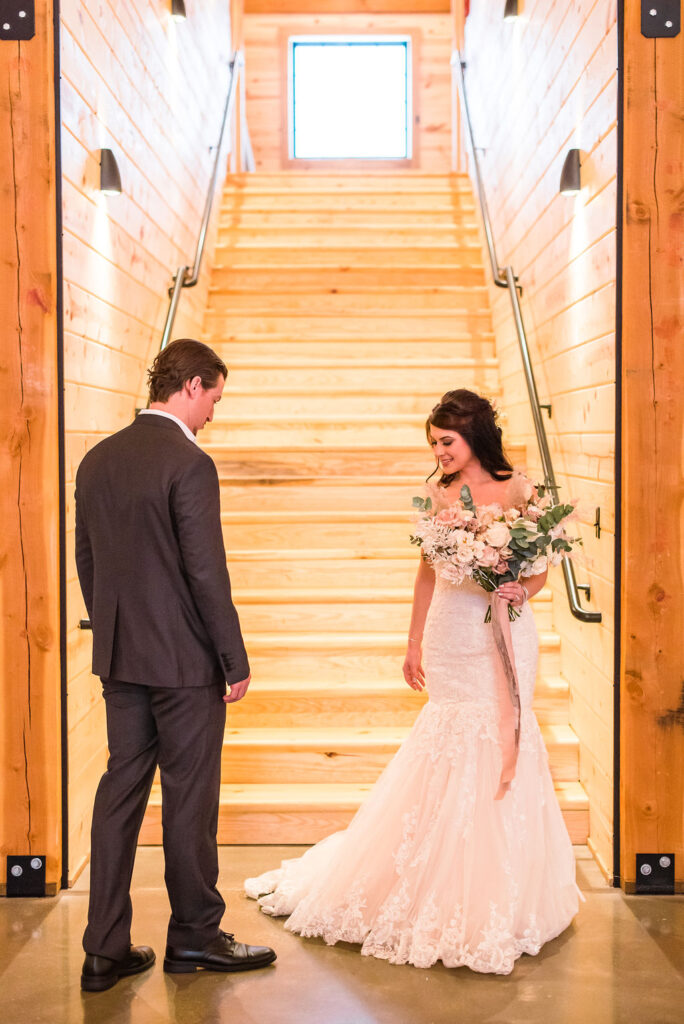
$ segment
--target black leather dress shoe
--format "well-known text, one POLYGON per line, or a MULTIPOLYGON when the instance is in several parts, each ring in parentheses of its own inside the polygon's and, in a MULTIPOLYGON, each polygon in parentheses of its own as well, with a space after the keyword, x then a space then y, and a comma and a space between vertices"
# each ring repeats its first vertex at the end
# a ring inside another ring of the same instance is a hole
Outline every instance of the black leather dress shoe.
POLYGON ((220 932, 218 937, 202 950, 193 950, 167 946, 163 970, 168 973, 190 973, 200 969, 223 972, 233 972, 249 970, 264 967, 276 960, 276 954, 270 947, 252 946, 236 941, 233 934, 220 932))
POLYGON ((156 959, 154 951, 149 946, 131 946, 127 955, 122 960, 115 960, 102 956, 87 954, 84 961, 81 978, 81 988, 85 991, 103 991, 112 987, 123 977, 140 973, 152 967, 156 959))

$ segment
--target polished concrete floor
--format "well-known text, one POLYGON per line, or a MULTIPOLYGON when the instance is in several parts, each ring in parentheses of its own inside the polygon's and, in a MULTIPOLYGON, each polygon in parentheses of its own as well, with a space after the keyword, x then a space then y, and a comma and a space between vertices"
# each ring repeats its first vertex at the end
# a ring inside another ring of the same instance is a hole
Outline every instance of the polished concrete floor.
POLYGON ((328 947, 318 940, 303 940, 283 930, 282 921, 266 918, 242 895, 241 880, 296 854, 293 847, 225 847, 221 849, 221 887, 229 906, 224 925, 248 942, 272 945, 278 951, 278 963, 261 971, 239 975, 164 975, 161 968, 168 908, 163 882, 162 854, 154 847, 139 850, 134 881, 134 941, 153 945, 160 959, 148 974, 123 980, 108 993, 80 994, 81 938, 87 907, 88 879, 85 873, 73 890, 46 900, 0 900, 0 1013, 3 1024, 165 1024, 441 1024, 580 1024, 681 1024, 684 1020, 684 897, 627 897, 605 885, 588 853, 578 854, 578 881, 587 899, 572 927, 534 958, 523 956, 509 977, 477 975, 465 968, 420 970, 361 957, 352 946, 328 947))

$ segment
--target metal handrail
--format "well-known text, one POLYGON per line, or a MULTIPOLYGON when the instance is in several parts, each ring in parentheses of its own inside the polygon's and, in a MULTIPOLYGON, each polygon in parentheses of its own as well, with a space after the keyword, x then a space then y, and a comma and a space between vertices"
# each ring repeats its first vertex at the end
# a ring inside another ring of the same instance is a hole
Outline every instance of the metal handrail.
MULTIPOLYGON (((234 54, 230 62, 231 76, 216 149, 213 169, 207 193, 202 221, 192 265, 183 265, 178 267, 169 290, 170 300, 160 346, 161 352, 169 343, 181 295, 183 289, 193 287, 198 283, 201 266, 216 190, 216 186, 221 164, 225 131, 233 111, 239 81, 244 63, 244 54, 238 50, 234 54)), ((253 157, 244 115, 239 130, 244 128, 245 169, 254 170, 253 157)))
MULTIPOLYGON (((511 301, 512 310, 523 366, 546 487, 556 503, 559 501, 559 491, 555 475, 536 385, 520 302, 521 287, 511 265, 502 268, 498 262, 491 223, 467 99, 464 71, 466 65, 457 49, 452 53, 451 64, 455 68, 467 131, 466 133, 472 157, 472 167, 478 194, 488 252, 495 286, 507 288, 511 301)), ((577 584, 572 561, 564 557, 562 564, 565 583, 570 609, 574 617, 584 622, 602 622, 602 613, 586 610, 580 604, 579 591, 584 591, 590 600, 591 595, 590 584, 577 584)))

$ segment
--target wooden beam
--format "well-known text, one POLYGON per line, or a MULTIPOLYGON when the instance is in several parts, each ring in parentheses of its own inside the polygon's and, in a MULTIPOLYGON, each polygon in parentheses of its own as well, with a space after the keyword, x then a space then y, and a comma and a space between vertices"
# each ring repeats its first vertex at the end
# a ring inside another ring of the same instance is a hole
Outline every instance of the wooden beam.
POLYGON ((684 891, 684 646, 681 638, 684 613, 682 518, 684 511, 684 485, 682 464, 684 352, 682 333, 684 322, 684 216, 682 204, 682 171, 684 167, 684 32, 673 38, 649 39, 640 35, 641 5, 637 0, 624 0, 623 204, 622 329, 622 493, 621 762, 621 880, 626 891, 635 891, 637 853, 675 853, 677 890, 684 891))
POLYGON ((4 388, 0 405, 0 523, 1 604, 0 696, 4 712, 0 739, 0 886, 5 882, 6 854, 46 855, 48 891, 56 892, 61 874, 61 819, 59 532, 57 272, 53 0, 37 0, 36 33, 31 41, 0 43, 0 299, 0 366, 4 388))

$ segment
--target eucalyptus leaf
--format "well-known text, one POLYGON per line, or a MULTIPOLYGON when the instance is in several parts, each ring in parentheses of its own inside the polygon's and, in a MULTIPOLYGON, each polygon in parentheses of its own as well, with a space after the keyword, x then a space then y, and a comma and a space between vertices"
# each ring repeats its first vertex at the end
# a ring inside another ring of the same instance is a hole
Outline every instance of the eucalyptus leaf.
POLYGON ((475 506, 470 489, 467 485, 463 485, 460 492, 460 498, 465 508, 471 511, 475 511, 475 506))

